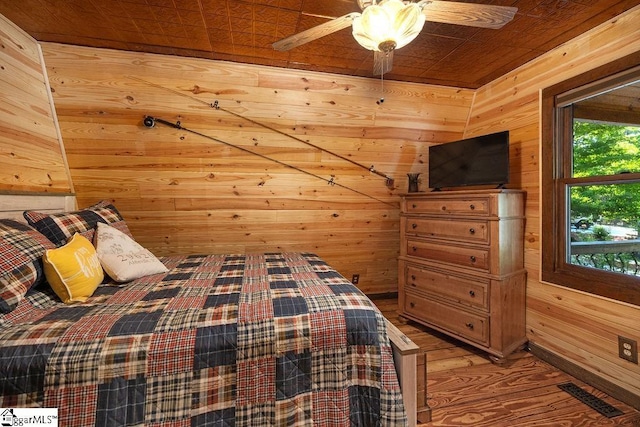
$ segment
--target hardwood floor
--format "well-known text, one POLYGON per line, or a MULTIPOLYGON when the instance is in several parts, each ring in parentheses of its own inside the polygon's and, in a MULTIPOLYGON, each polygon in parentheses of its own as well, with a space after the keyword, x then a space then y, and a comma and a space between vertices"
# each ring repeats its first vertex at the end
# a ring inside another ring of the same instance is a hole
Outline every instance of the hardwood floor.
POLYGON ((510 356, 503 366, 492 364, 486 354, 437 332, 400 318, 397 313, 397 299, 385 298, 373 300, 388 319, 417 344, 426 355, 427 365, 427 401, 432 410, 432 422, 419 425, 424 427, 439 426, 509 427, 518 426, 578 426, 582 427, 597 426, 629 426, 640 427, 640 412, 542 361, 525 350, 520 351, 510 356), (623 415, 607 418, 557 387, 568 382, 573 383, 622 411, 623 415))

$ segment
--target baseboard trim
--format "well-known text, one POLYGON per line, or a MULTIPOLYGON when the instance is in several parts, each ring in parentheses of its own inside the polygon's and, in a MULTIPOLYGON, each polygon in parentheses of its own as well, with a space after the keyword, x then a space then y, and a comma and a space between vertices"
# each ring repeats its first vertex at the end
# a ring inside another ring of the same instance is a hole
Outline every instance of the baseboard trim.
POLYGON ((372 300, 381 299, 397 299, 398 297, 398 292, 388 292, 386 293, 381 293, 367 294, 367 297, 372 300))
POLYGON ((640 396, 636 395, 613 383, 589 371, 534 343, 529 342, 529 349, 532 354, 544 361, 582 381, 600 390, 622 402, 640 411, 640 396))

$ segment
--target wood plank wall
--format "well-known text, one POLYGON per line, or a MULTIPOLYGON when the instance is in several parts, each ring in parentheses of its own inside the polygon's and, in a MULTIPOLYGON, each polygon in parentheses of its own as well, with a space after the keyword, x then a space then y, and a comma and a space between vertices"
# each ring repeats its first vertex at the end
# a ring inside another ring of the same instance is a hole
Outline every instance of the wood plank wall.
MULTIPOLYGON (((230 64, 46 44, 44 50, 74 180, 83 206, 105 197, 116 201, 139 239, 158 253, 295 249, 315 250, 340 268, 342 274, 362 273, 362 289, 376 293, 395 289, 395 259, 398 243, 397 210, 346 190, 327 186, 278 166, 166 127, 147 130, 140 125, 142 114, 154 114, 234 142, 327 175, 331 175, 392 204, 406 187, 406 172, 425 171, 427 144, 506 129, 511 130, 512 185, 527 190, 525 248, 525 265, 528 271, 527 317, 528 335, 532 342, 640 396, 640 368, 617 357, 617 334, 639 340, 639 308, 540 282, 539 123, 539 90, 640 49, 640 8, 636 8, 478 90, 466 130, 465 122, 473 94, 465 90, 385 83, 385 103, 378 107, 379 87, 376 81, 230 64), (389 192, 380 180, 299 143, 174 94, 142 84, 126 75, 147 79, 208 101, 218 99, 224 107, 367 164, 395 177, 397 189, 389 192)), ((17 172, 22 176, 41 173, 41 157, 56 146, 25 144, 17 172)), ((0 148, 4 157, 17 143, 0 136, 0 148)), ((47 163, 57 177, 63 175, 60 156, 47 163)), ((14 188, 14 181, 3 176, 0 189, 14 188)), ((15 29, 4 21, 0 26, 2 37, 15 29)), ((36 182, 36 192, 50 187, 40 179, 27 179, 36 182)), ((0 117, 6 134, 6 111, 0 117)), ((2 93, 12 85, 2 80, 2 93)), ((38 126, 23 126, 28 134, 38 126)), ((67 190, 69 182, 53 188, 67 190)))
POLYGON ((48 84, 39 43, 0 14, 0 102, 2 106, 0 110, 0 191, 25 192, 42 192, 67 193, 71 191, 72 187, 56 127, 55 114, 49 94, 48 84))
POLYGON ((271 251, 312 251, 319 254, 348 278, 360 274, 360 288, 369 295, 397 291, 397 257, 399 253, 399 195, 407 190, 407 172, 426 172, 427 146, 462 137, 474 91, 385 81, 383 94, 379 79, 367 79, 197 59, 86 48, 44 42, 43 50, 79 206, 111 198, 126 218, 135 237, 156 254, 191 253, 237 253, 271 251), (143 115, 152 115, 173 122, 179 120, 182 126, 282 162, 277 163, 186 131, 157 124, 152 130, 142 126, 143 115), (364 165, 364 169, 306 144, 303 140, 364 165), (385 185, 385 179, 368 171, 371 166, 396 180, 392 190, 385 185), (285 166, 284 162, 324 178, 320 179, 285 166), (219 111, 208 105, 218 100, 219 111), (375 102, 384 95, 384 103, 375 102), (337 185, 327 185, 332 178, 337 185))
POLYGON ((620 303, 546 283, 540 282, 540 240, 545 231, 540 229, 540 217, 541 211, 539 185, 540 135, 540 91, 544 88, 629 54, 640 50, 640 6, 630 11, 552 51, 478 90, 465 134, 469 136, 506 129, 510 130, 512 145, 512 178, 516 179, 515 185, 527 191, 525 243, 525 266, 528 272, 527 301, 527 328, 530 341, 619 386, 637 396, 636 401, 640 401, 640 367, 618 358, 617 336, 622 335, 640 341, 640 307, 620 303))

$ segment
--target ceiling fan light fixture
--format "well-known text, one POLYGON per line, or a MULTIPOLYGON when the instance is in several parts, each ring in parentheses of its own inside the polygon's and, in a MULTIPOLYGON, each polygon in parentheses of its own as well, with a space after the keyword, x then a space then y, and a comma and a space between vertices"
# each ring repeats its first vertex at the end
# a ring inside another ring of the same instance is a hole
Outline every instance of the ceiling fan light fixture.
POLYGON ((415 3, 404 4, 401 0, 384 0, 377 4, 373 4, 365 8, 360 16, 355 18, 352 25, 353 29, 353 36, 360 45, 369 50, 376 51, 383 51, 382 46, 388 48, 391 42, 395 43, 395 49, 399 49, 414 40, 423 28, 425 21, 425 17, 420 6, 415 3))
POLYGON ((378 47, 378 50, 384 53, 387 53, 393 51, 396 47, 396 42, 392 40, 388 40, 380 43, 378 47))

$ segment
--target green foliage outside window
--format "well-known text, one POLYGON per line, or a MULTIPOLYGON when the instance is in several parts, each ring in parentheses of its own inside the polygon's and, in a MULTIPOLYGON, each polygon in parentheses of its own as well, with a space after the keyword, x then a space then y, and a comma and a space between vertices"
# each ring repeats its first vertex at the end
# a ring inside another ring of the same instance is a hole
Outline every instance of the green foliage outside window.
MULTIPOLYGON (((574 120, 573 139, 573 178, 606 176, 630 173, 640 173, 640 126, 623 126, 574 120)), ((619 184, 605 184, 578 186, 573 186, 571 190, 571 218, 587 217, 593 220, 622 222, 627 226, 638 229, 640 217, 640 183, 623 183, 619 184)))

